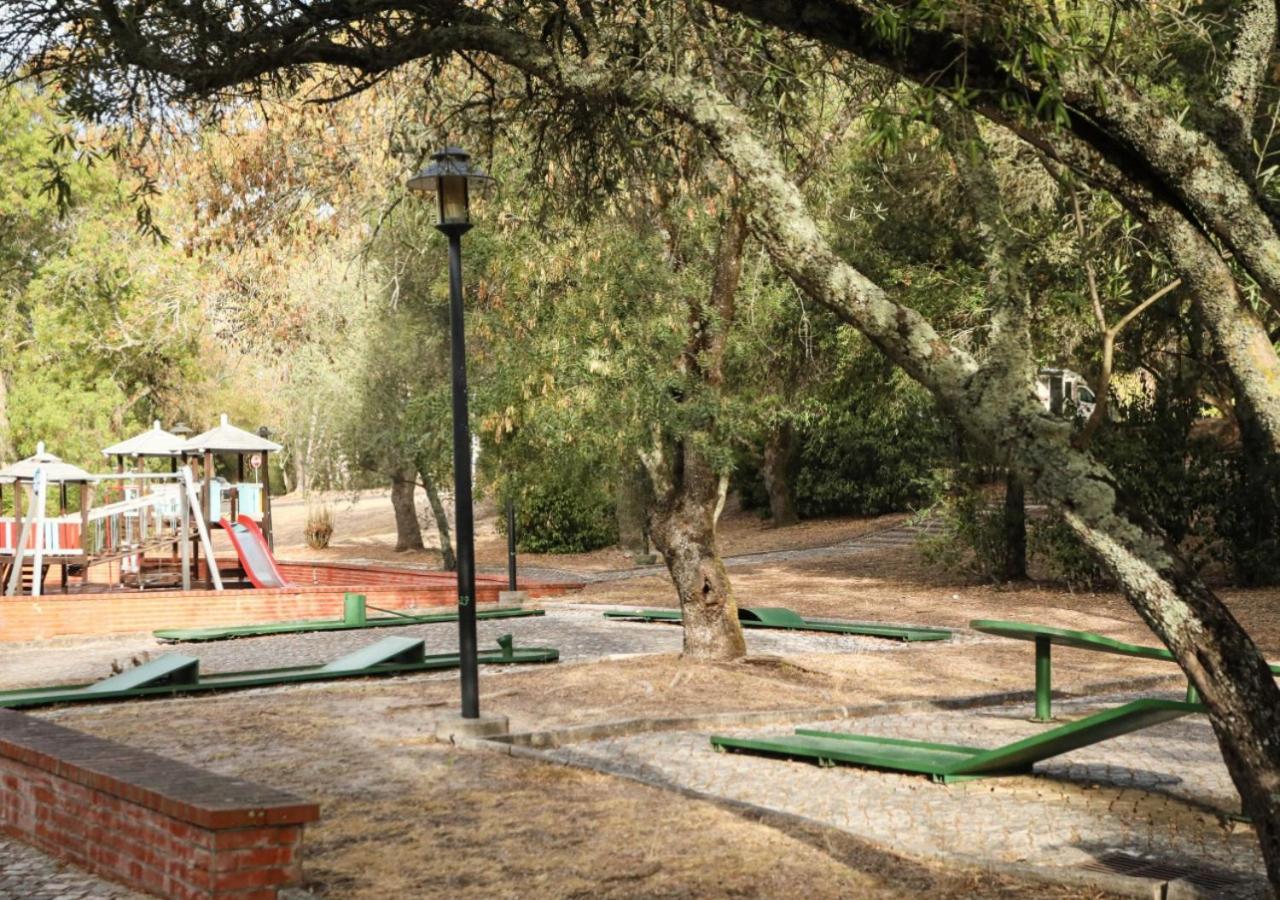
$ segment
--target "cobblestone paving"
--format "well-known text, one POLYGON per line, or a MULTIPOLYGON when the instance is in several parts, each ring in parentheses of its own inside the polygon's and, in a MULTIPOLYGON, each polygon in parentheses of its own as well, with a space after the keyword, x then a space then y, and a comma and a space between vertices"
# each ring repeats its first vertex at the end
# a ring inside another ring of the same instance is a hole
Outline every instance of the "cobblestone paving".
POLYGON ((146 896, 98 878, 73 867, 64 865, 26 845, 0 836, 0 899, 5 900, 142 900, 146 896))
MULTIPOLYGON (((277 635, 214 642, 162 644, 146 638, 107 642, 75 651, 40 655, 38 684, 90 682, 110 675, 113 661, 124 666, 172 652, 199 657, 201 671, 210 673, 324 663, 392 635, 424 638, 427 654, 457 652, 458 631, 455 622, 390 628, 277 635)), ((517 647, 552 647, 559 650, 563 662, 579 662, 630 655, 680 652, 682 629, 670 624, 625 622, 605 619, 602 613, 610 607, 557 605, 541 617, 479 621, 477 632, 480 649, 495 648, 498 636, 511 633, 517 647)), ((815 652, 890 652, 903 646, 897 642, 860 636, 752 629, 747 634, 749 651, 759 656, 815 652)), ((19 680, 0 677, 3 688, 31 684, 28 673, 19 668, 14 673, 19 680)), ((996 639, 978 635, 956 634, 955 641, 987 641, 996 639)), ((457 677, 446 672, 442 677, 457 677)))
MULTIPOLYGON (((562 760, 590 766, 612 765, 649 780, 808 817, 911 855, 945 855, 1050 866, 1076 866, 1118 852, 1254 876, 1263 870, 1253 831, 1234 816, 1240 806, 1206 718, 1185 718, 1067 754, 1036 766, 1036 775, 939 785, 922 776, 910 776, 843 766, 823 769, 811 763, 712 750, 708 732, 657 733, 579 743, 552 752, 562 760)), ((797 726, 974 746, 996 746, 1038 733, 1046 727, 1027 720, 1030 708, 1014 706, 963 711, 901 714, 797 726)), ((1055 713, 1065 720, 1137 697, 1118 695, 1057 704, 1055 713)), ((724 731, 742 735, 787 733, 790 729, 724 731)))

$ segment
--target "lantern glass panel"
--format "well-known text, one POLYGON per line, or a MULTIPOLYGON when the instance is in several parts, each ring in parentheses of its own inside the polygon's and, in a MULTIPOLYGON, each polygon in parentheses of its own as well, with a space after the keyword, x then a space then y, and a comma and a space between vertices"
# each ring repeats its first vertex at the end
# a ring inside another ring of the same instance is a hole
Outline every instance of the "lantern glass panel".
POLYGON ((466 224, 469 220, 467 189, 467 178, 463 176, 444 176, 439 179, 439 215, 441 224, 466 224))

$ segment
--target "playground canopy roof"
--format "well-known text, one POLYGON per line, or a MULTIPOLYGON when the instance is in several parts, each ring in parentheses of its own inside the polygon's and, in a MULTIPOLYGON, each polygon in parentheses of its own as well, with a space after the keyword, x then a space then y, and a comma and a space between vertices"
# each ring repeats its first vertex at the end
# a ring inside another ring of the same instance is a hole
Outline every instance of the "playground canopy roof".
POLYGON ((183 446, 184 451, 190 453, 220 452, 235 453, 275 452, 282 450, 282 445, 230 424, 226 414, 222 414, 219 426, 194 437, 183 446))
POLYGON ((63 462, 60 458, 46 451, 43 442, 39 442, 34 455, 0 470, 0 481, 33 481, 37 468, 44 468, 49 483, 86 482, 93 481, 94 477, 80 467, 63 462))
POLYGON ((136 457, 153 456, 174 457, 183 454, 186 443, 183 439, 161 428, 160 423, 157 419, 152 428, 124 441, 117 443, 102 450, 103 456, 132 456, 136 457))

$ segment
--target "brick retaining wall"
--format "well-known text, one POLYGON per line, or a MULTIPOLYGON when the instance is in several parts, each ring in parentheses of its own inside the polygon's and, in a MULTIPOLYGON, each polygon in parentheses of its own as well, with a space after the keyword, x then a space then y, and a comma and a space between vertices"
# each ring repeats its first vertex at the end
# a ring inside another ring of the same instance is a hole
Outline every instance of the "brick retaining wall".
POLYGON ((0 831, 98 875, 167 898, 209 898, 247 900, 276 897, 279 888, 300 882, 303 827, 319 818, 318 806, 282 791, 212 773, 151 753, 76 731, 12 710, 0 710, 0 831))
MULTIPOLYGON (((123 590, 106 593, 50 594, 35 599, 24 596, 0 598, 0 642, 48 639, 61 636, 122 634, 144 632, 164 628, 191 628, 240 625, 294 620, 341 618, 345 591, 366 594, 368 605, 385 609, 406 609, 455 606, 457 577, 449 573, 414 572, 390 567, 281 562, 280 568, 298 587, 266 590, 229 589, 221 592, 209 590, 123 590)), ((536 597, 555 596, 581 587, 576 584, 522 581, 520 586, 536 597)), ((480 576, 477 580, 477 603, 495 603, 506 579, 480 576)))

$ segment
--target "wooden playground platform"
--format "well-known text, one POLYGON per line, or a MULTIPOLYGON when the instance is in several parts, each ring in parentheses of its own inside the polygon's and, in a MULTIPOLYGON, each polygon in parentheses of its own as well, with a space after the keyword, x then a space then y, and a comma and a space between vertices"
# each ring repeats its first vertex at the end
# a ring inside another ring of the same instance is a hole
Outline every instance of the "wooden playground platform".
MULTIPOLYGON (((389 566, 340 563, 280 561, 277 566, 294 587, 267 590, 235 589, 229 580, 227 590, 123 590, 102 585, 102 590, 0 598, 0 642, 39 640, 68 636, 112 635, 152 631, 161 628, 185 628, 342 617, 344 592, 357 591, 366 595, 369 606, 395 610, 451 606, 457 603, 456 578, 453 573, 416 571, 389 566)), ((555 596, 580 589, 577 582, 553 582, 521 579, 519 587, 534 597, 555 596)), ((477 579, 477 603, 495 603, 507 584, 505 577, 479 575, 477 579)), ((230 569, 234 560, 218 560, 230 569)))

